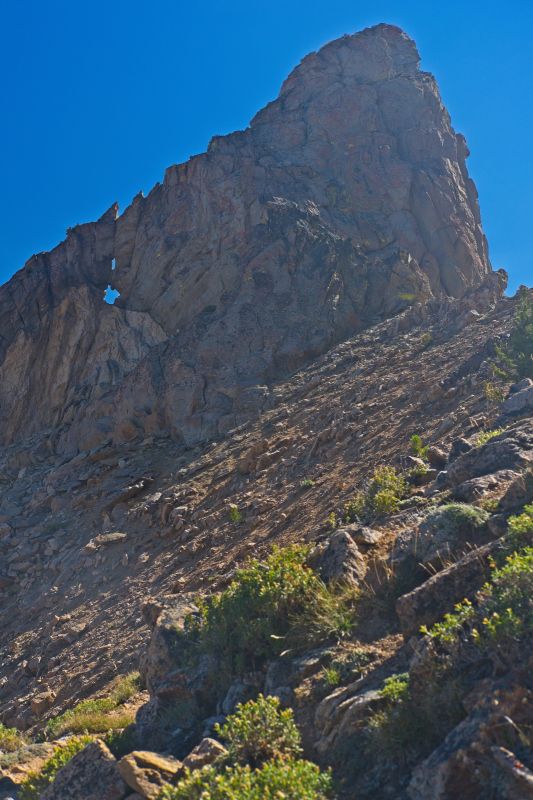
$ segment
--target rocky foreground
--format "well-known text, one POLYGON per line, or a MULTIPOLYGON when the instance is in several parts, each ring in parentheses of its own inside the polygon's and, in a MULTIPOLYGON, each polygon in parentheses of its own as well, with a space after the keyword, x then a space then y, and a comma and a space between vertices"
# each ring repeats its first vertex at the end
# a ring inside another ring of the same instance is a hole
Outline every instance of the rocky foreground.
POLYGON ((207 153, 168 171, 164 182, 117 217, 116 209, 72 231, 54 251, 36 256, 0 291, 0 601, 0 797, 21 800, 244 800, 277 799, 520 800, 533 796, 532 613, 533 537, 533 299, 526 289, 514 298, 503 298, 504 275, 491 271, 463 139, 454 133, 432 77, 420 71, 415 43, 392 26, 379 26, 332 43, 304 60, 246 131, 214 139, 207 153), (115 306, 101 302, 108 283, 122 292, 115 306))

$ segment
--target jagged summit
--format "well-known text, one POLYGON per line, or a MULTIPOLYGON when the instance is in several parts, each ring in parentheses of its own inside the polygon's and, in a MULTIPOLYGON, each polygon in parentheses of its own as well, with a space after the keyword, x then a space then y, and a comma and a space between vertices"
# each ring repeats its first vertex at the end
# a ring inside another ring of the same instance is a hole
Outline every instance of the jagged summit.
POLYGON ((473 303, 483 303, 500 291, 499 278, 492 274, 475 191, 465 165, 467 151, 463 137, 455 135, 432 75, 419 71, 416 44, 397 27, 380 25, 334 41, 304 59, 285 81, 278 98, 257 114, 247 130, 212 139, 208 152, 167 170, 164 181, 143 198, 140 194, 119 217, 114 206, 96 222, 75 227, 53 251, 37 255, 0 290, 0 427, 4 444, 47 430, 52 449, 71 452, 90 448, 108 439, 118 442, 163 431, 191 443, 222 434, 271 402, 273 383, 349 335, 398 312, 414 302, 449 296, 459 298, 477 293, 473 303), (103 290, 111 283, 121 294, 113 307, 102 302, 103 290))

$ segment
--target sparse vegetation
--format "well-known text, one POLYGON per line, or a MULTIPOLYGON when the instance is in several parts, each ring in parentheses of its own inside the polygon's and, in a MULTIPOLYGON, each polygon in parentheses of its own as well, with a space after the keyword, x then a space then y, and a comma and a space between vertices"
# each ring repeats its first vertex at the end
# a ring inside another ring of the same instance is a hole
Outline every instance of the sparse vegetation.
POLYGON ((133 722, 133 713, 120 707, 140 690, 139 673, 131 673, 117 680, 108 697, 84 700, 62 714, 50 720, 47 724, 45 730, 45 735, 50 739, 56 738, 67 733, 73 734, 90 733, 104 733, 108 731, 125 728, 133 722))
POLYGON ((484 383, 483 390, 484 396, 488 403, 492 405, 497 405, 503 402, 505 394, 501 386, 492 381, 487 381, 484 383))
POLYGON ((356 521, 368 522, 375 518, 396 512, 399 508, 401 500, 408 494, 408 488, 406 480, 392 466, 381 466, 376 468, 364 492, 358 492, 344 505, 344 521, 348 523, 356 521))
POLYGON ((533 378, 533 296, 525 288, 519 295, 513 326, 508 339, 497 348, 497 358, 494 368, 496 375, 507 380, 512 379, 533 378))
POLYGON ((0 722, 0 751, 4 753, 8 753, 16 751, 26 743, 26 737, 17 728, 11 727, 7 727, 0 722))
POLYGON ((371 650, 367 650, 360 647, 355 648, 344 652, 332 660, 330 664, 322 669, 322 681, 327 685, 332 687, 352 681, 364 674, 368 666, 375 659, 375 655, 371 650))
POLYGON ((310 478, 304 478, 300 483, 301 488, 305 489, 312 488, 315 484, 315 482, 310 478))
POLYGON ((498 428, 494 429, 480 432, 476 437, 475 442, 476 446, 481 446, 485 444, 497 436, 504 432, 505 428, 498 428))
POLYGON ((52 755, 44 764, 40 771, 36 772, 30 772, 20 787, 18 796, 20 800, 38 800, 47 787, 53 782, 59 770, 67 764, 74 756, 88 745, 93 739, 88 736, 82 736, 80 737, 73 737, 63 744, 55 749, 52 755))

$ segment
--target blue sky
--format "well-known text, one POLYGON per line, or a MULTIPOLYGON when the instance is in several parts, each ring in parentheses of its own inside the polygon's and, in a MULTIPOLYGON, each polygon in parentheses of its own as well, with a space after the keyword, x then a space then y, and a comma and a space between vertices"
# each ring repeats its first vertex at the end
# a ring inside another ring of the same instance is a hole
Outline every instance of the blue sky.
POLYGON ((202 4, 175 0, 69 0, 9 0, 0 12, 0 48, 3 120, 0 130, 2 189, 1 204, 0 281, 6 280, 32 253, 54 247, 71 225, 96 218, 117 199, 123 209, 140 189, 146 192, 161 178, 166 167, 204 150, 211 136, 245 127, 256 111, 276 96, 282 81, 305 54, 335 37, 383 21, 399 25, 417 40, 424 68, 435 73, 455 127, 466 135, 471 151, 468 167, 477 184, 493 265, 509 270, 511 288, 533 283, 533 261, 530 251, 533 181, 533 96, 533 48, 529 37, 533 26, 532 0, 446 2, 357 0, 203 0, 202 4))

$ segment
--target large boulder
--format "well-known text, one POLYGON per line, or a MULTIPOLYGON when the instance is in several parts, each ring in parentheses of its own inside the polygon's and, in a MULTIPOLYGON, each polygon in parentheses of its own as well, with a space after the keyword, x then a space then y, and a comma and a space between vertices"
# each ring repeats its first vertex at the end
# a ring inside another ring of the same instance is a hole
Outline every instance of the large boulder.
POLYGON ((132 789, 148 800, 156 800, 163 788, 177 778, 182 770, 182 763, 175 758, 148 751, 133 751, 122 758, 118 763, 118 770, 125 783, 132 789))
POLYGON ((116 760, 107 747, 101 740, 95 740, 78 753, 63 767, 59 770, 53 782, 42 794, 40 800, 122 800, 129 790, 119 773, 116 760))
POLYGON ((456 486, 474 478, 504 470, 512 470, 520 472, 529 466, 533 461, 533 421, 528 420, 491 439, 484 445, 473 448, 459 456, 447 468, 447 479, 450 485, 456 486))
POLYGON ((502 690, 488 690, 485 699, 474 707, 467 717, 449 734, 441 745, 424 761, 415 767, 408 789, 408 795, 411 800, 484 800, 489 796, 510 800, 533 800, 533 774, 520 760, 516 754, 524 748, 521 738, 524 725, 530 726, 533 695, 521 685, 502 690))
POLYGON ((366 564, 358 547, 347 529, 339 529, 332 534, 327 541, 319 544, 309 559, 311 565, 326 583, 346 583, 353 586, 358 586, 366 575, 366 564))

